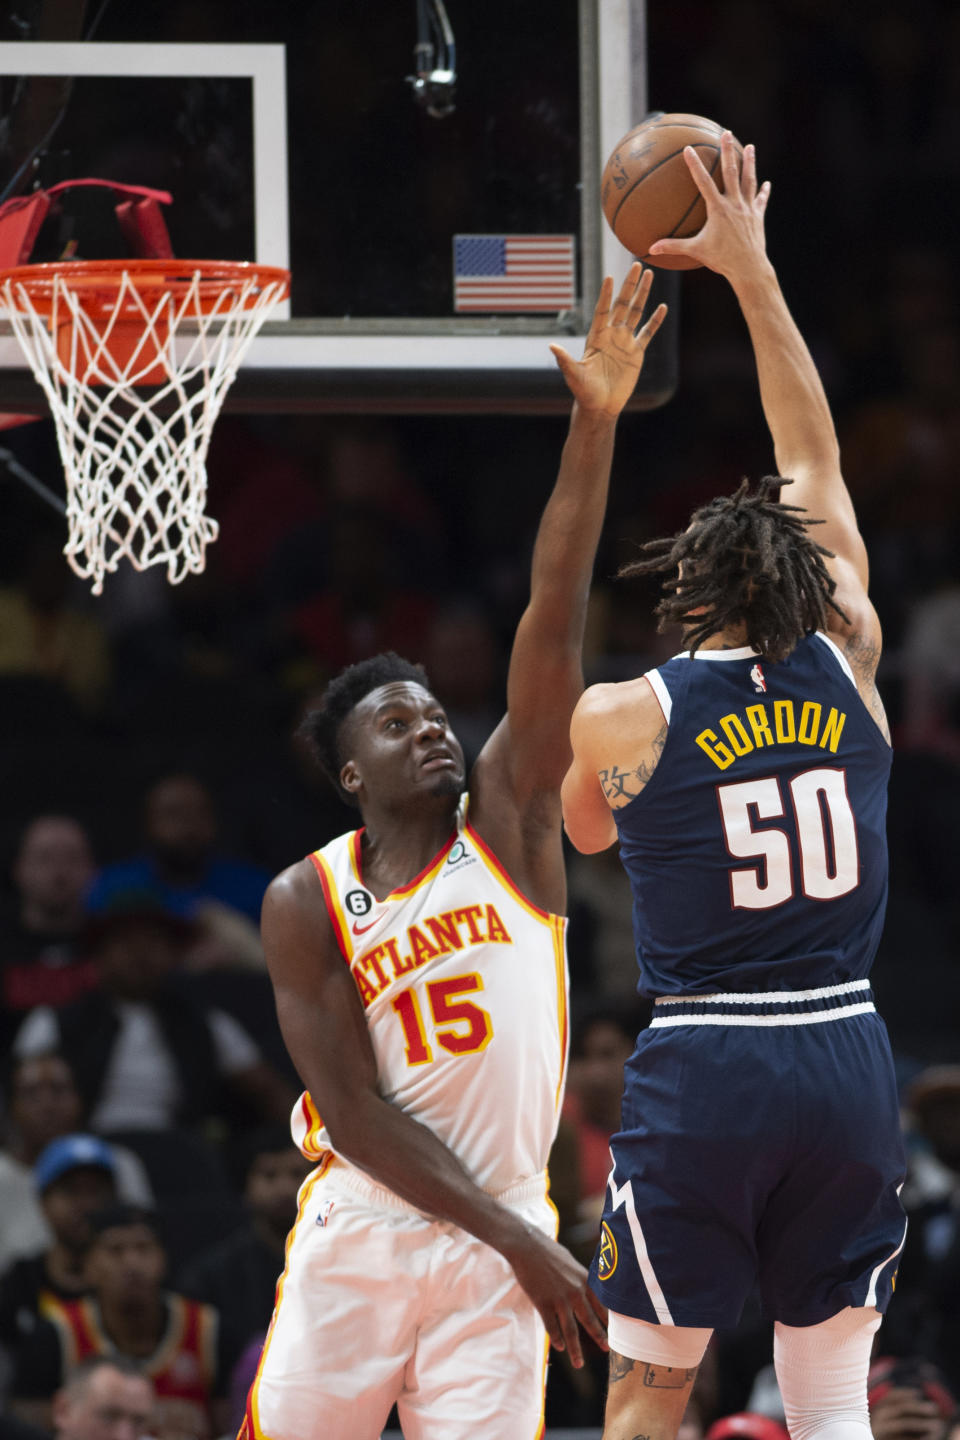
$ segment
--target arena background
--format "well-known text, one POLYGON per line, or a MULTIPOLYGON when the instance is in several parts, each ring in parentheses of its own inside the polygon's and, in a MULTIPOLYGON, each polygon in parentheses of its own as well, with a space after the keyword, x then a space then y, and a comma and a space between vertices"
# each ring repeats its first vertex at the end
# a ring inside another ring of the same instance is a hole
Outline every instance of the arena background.
MULTIPOLYGON (((101 864, 138 850, 143 791, 159 773, 188 769, 209 784, 218 804, 221 850, 277 871, 352 822, 290 739, 298 714, 340 664, 389 645, 426 664, 473 754, 501 708, 507 646, 524 601, 531 538, 558 461, 566 424, 563 414, 366 414, 353 402, 348 413, 225 414, 217 425, 210 457, 211 509, 223 527, 205 572, 172 590, 159 574, 115 576, 94 600, 60 560, 61 521, 0 467, 0 600, 17 594, 35 617, 63 617, 82 643, 53 662, 0 641, 0 844, 7 868, 23 825, 40 812, 72 813, 88 826, 101 864)), ((845 472, 872 560, 871 591, 884 626, 886 649, 879 680, 897 743, 890 799, 891 890, 888 921, 874 976, 904 1080, 927 1064, 958 1061, 960 890, 955 881, 960 800, 960 342, 956 264, 960 234, 960 13, 950 0, 837 4, 824 0, 649 0, 647 37, 650 107, 711 115, 757 146, 760 175, 772 178, 768 242, 790 304, 819 364, 840 430, 845 472)), ((651 592, 611 578, 639 540, 677 528, 695 504, 773 466, 745 330, 730 293, 716 276, 695 272, 681 282, 677 394, 663 407, 623 417, 588 634, 587 679, 633 675, 672 650, 650 623, 651 592)), ((606 856, 571 859, 571 954, 575 1010, 629 995, 633 984, 624 888, 606 856)), ((569 58, 552 66, 548 35, 534 45, 557 111, 538 132, 524 115, 523 71, 505 68, 527 147, 572 144, 563 113, 569 58)), ((54 489, 61 485, 52 427, 45 420, 0 436, 13 455, 54 489)), ((298 177, 302 236, 325 233, 341 197, 298 177)), ((106 8, 97 40, 151 38, 152 6, 106 8)), ((385 296, 392 290, 383 255, 411 241, 387 220, 379 235, 364 230, 363 249, 385 296)), ((175 6, 179 39, 206 39, 210 6, 175 6)), ((301 18, 300 44, 321 43, 331 19, 320 5, 301 18)), ((251 37, 270 39, 269 24, 241 6, 251 37)), ((2 40, 24 38, 8 15, 2 40)))

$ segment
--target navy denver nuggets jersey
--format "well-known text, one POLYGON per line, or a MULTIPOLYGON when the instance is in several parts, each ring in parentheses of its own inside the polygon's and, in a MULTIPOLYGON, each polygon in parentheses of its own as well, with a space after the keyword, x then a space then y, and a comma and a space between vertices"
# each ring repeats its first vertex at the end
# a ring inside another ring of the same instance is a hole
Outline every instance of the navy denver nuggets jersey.
POLYGON ((891 751, 859 695, 844 655, 827 636, 810 633, 782 663, 765 663, 749 648, 681 654, 647 675, 668 721, 667 741, 649 784, 615 815, 621 854, 634 894, 634 927, 643 993, 654 996, 736 991, 801 990, 866 977, 882 931, 887 885, 885 818, 891 751))

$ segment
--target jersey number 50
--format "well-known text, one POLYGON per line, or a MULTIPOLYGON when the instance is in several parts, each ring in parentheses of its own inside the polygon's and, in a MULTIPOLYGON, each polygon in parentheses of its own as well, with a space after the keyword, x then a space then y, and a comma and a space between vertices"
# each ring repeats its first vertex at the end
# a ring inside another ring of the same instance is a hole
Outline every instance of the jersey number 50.
MULTIPOLYGON (((733 908, 766 909, 785 903, 797 893, 790 834, 780 828, 754 829, 751 821, 782 817, 786 812, 780 778, 770 777, 718 786, 717 793, 727 850, 735 858, 762 860, 762 864, 730 871, 731 901, 733 908)), ((859 861, 856 828, 843 769, 819 768, 803 772, 788 782, 789 797, 795 819, 801 894, 813 900, 828 901, 849 893, 859 884, 859 861)))

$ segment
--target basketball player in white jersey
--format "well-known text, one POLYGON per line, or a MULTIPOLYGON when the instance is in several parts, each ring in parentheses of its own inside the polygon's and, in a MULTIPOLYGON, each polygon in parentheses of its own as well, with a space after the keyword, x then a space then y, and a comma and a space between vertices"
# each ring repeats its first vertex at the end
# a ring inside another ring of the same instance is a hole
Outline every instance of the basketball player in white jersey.
POLYGON ((285 1041, 307 1089, 293 1115, 294 1135, 316 1168, 303 1187, 273 1321, 247 1407, 244 1440, 375 1440, 396 1402, 407 1440, 530 1440, 541 1434, 548 1339, 582 1364, 577 1321, 603 1345, 603 1309, 588 1290, 585 1271, 555 1240, 555 1213, 547 1198, 545 1168, 561 1103, 566 1055, 565 895, 559 790, 569 758, 569 722, 582 687, 581 646, 591 574, 605 510, 616 419, 633 391, 648 345, 667 313, 662 305, 641 325, 652 277, 635 264, 614 301, 612 280, 604 282, 581 362, 551 346, 575 402, 556 484, 541 521, 533 555, 530 600, 517 629, 507 681, 507 713, 475 762, 466 796, 463 754, 423 671, 394 655, 376 656, 337 677, 306 724, 323 766, 360 812, 363 825, 282 873, 268 889, 263 914, 263 938, 285 1041))

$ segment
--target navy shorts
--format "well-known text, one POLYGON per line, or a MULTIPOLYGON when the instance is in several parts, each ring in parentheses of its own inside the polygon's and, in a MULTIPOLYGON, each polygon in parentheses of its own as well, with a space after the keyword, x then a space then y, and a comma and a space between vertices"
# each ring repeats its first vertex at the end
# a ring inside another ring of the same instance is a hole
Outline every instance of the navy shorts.
POLYGON ((791 1326, 815 1325, 848 1306, 887 1308, 907 1225, 898 1195, 906 1171, 888 1035, 863 981, 848 986, 725 999, 660 1000, 626 1068, 621 1130, 611 1141, 613 1164, 590 1282, 606 1307, 654 1323, 713 1328, 733 1326, 756 1282, 766 1315, 791 1326))

